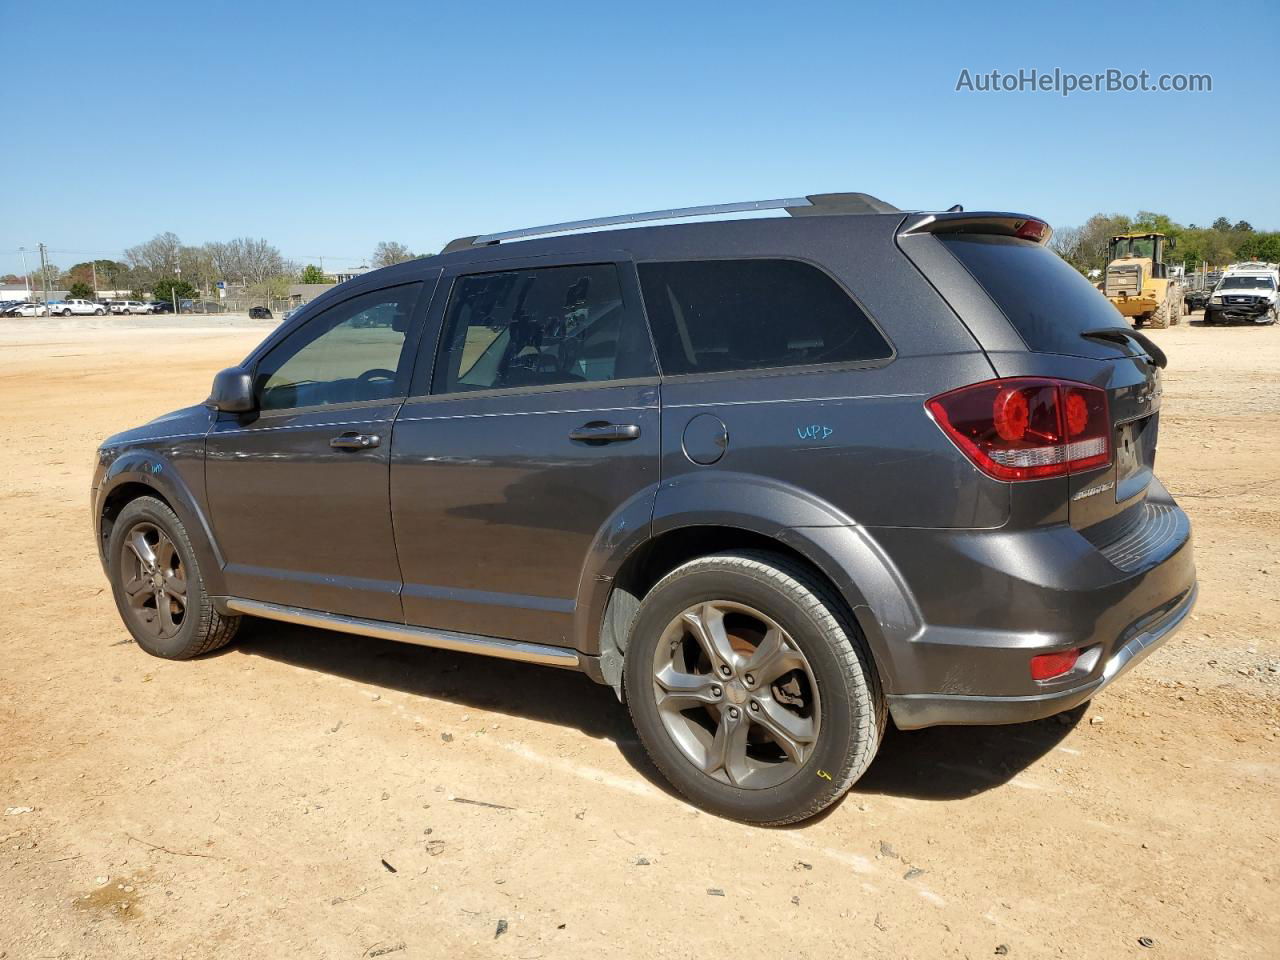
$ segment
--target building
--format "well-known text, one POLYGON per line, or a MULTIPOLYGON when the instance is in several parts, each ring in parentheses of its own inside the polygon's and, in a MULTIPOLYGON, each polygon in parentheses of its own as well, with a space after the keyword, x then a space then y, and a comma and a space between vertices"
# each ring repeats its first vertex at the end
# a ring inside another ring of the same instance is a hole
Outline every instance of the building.
POLYGON ((325 270, 326 275, 331 276, 335 279, 336 283, 342 283, 372 271, 370 267, 365 265, 361 265, 334 270, 325 270))
MULTIPOLYGON (((22 283, 8 283, 0 285, 0 301, 19 300, 32 300, 43 302, 45 292, 37 285, 31 288, 22 283)), ((49 289, 48 294, 49 301, 65 299, 70 296, 69 290, 63 289, 49 289)))

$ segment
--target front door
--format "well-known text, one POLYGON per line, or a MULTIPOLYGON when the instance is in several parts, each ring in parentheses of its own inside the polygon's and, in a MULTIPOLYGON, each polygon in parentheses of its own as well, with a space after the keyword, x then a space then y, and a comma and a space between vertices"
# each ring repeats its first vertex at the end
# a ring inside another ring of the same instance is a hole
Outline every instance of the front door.
POLYGON ((424 284, 412 283, 354 296, 319 313, 268 350, 257 362, 254 375, 258 409, 252 416, 222 416, 206 439, 206 482, 212 525, 224 559, 227 590, 233 596, 379 620, 401 621, 400 576, 388 500, 388 477, 392 424, 406 392, 412 365, 410 323, 424 284))
POLYGON ((555 645, 570 645, 573 613, 584 562, 597 535, 616 526, 630 531, 649 523, 658 476, 659 404, 654 361, 631 264, 622 261, 586 264, 534 262, 493 272, 447 275, 440 285, 452 284, 446 304, 432 309, 441 329, 434 366, 425 337, 413 391, 396 422, 391 464, 391 500, 404 580, 403 603, 407 623, 555 645))

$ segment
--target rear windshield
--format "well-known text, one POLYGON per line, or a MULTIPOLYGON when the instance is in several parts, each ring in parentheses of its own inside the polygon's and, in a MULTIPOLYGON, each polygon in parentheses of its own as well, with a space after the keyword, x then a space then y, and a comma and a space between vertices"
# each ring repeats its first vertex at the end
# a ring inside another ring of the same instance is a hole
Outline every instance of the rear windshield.
POLYGON ((1090 282, 1053 252, 1033 242, 1002 236, 970 234, 937 234, 938 238, 963 265, 1010 320, 1030 351, 1099 357, 1115 356, 1123 350, 1080 337, 1082 332, 1109 327, 1128 328, 1120 314, 1090 282))

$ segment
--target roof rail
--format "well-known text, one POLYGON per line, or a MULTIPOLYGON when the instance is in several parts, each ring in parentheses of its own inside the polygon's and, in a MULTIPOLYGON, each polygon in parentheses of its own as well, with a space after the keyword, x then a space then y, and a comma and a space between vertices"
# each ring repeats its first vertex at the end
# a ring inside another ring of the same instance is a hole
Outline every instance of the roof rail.
POLYGON ((463 237, 451 241, 441 252, 446 253, 514 240, 604 227, 656 221, 782 209, 792 216, 800 216, 899 212, 897 208, 862 192, 812 195, 805 197, 741 202, 653 211, 566 222, 475 236, 463 237))

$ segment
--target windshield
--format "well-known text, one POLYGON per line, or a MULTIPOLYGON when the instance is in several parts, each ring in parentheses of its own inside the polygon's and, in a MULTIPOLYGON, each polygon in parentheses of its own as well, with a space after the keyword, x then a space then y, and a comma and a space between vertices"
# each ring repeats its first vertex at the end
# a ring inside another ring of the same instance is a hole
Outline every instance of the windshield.
POLYGON ((1224 277, 1218 288, 1223 290, 1232 289, 1259 289, 1268 290, 1276 288, 1274 278, 1260 276, 1252 277, 1248 276, 1224 277))
POLYGON ((1112 259, 1129 257, 1151 259, 1154 255, 1154 238, 1148 237, 1143 238, 1119 237, 1112 240, 1112 259))

